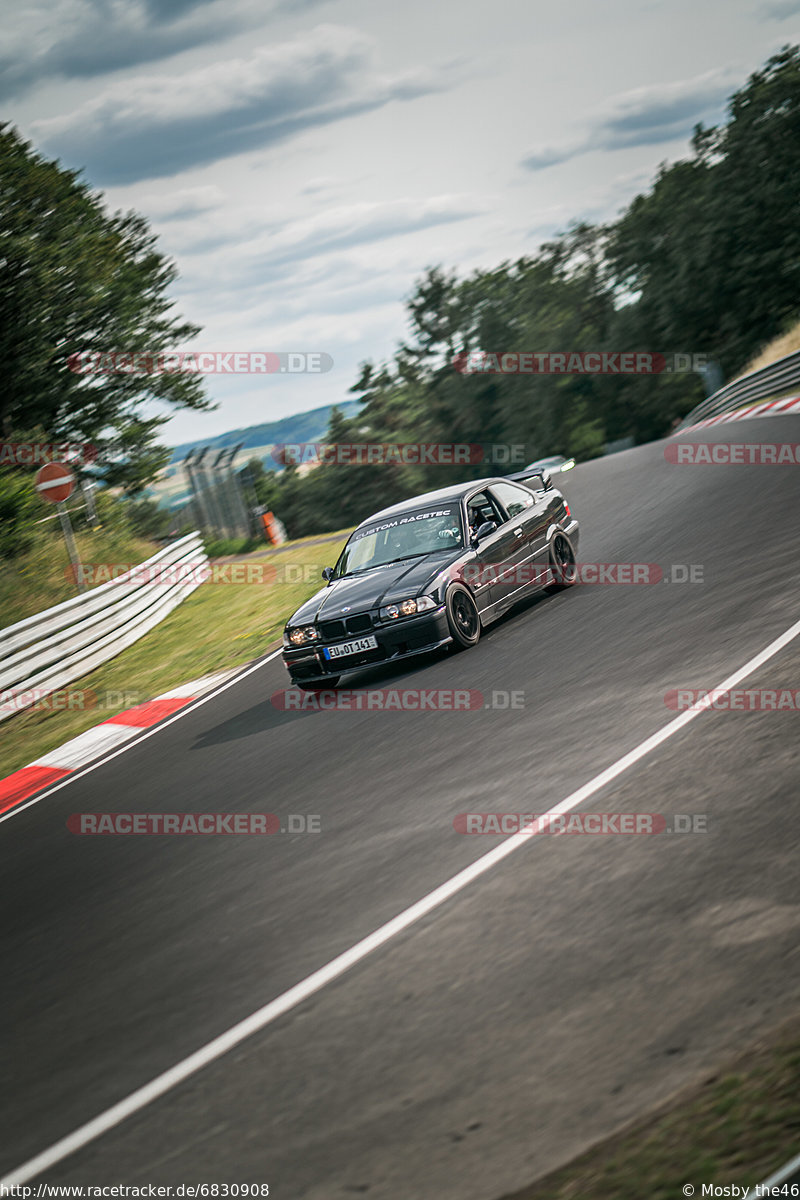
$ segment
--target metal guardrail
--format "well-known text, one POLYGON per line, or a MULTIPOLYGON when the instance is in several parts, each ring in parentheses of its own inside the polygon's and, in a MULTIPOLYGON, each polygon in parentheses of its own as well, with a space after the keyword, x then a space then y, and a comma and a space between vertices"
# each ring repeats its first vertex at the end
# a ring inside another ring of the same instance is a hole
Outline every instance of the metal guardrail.
POLYGON ((795 351, 728 384, 699 404, 681 423, 679 430, 695 424, 699 421, 733 411, 747 403, 775 398, 800 386, 800 351, 795 351))
POLYGON ((202 572, 208 562, 201 535, 195 532, 178 540, 124 574, 77 597, 0 630, 0 722, 42 700, 46 695, 74 681, 121 652, 156 626, 203 581, 202 572))
POLYGON ((797 1196, 800 1192, 800 1153, 756 1188, 755 1196, 765 1197, 772 1194, 772 1189, 776 1189, 775 1194, 781 1196, 797 1196))

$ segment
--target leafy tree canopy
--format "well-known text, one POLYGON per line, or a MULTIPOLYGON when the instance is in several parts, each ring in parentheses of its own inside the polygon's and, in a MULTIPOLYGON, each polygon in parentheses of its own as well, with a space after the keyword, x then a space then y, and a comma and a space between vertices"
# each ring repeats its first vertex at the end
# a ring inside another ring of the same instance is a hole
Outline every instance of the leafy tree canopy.
POLYGON ((135 212, 107 214, 99 197, 73 172, 41 157, 8 125, 0 126, 0 345, 5 381, 0 400, 0 433, 8 440, 18 431, 41 427, 51 441, 92 442, 108 460, 108 482, 139 492, 170 456, 155 440, 167 418, 148 415, 147 407, 154 399, 179 408, 210 409, 199 375, 171 373, 78 373, 68 364, 72 354, 140 352, 151 355, 181 347, 198 334, 200 328, 175 316, 167 293, 177 274, 174 264, 161 255, 146 220, 135 212))

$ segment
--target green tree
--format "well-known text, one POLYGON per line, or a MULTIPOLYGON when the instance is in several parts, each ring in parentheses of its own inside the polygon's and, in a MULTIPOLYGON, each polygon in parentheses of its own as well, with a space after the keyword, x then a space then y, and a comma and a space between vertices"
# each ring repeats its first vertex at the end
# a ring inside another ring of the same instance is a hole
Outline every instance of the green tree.
POLYGON ((652 190, 634 200, 612 233, 609 257, 618 293, 636 300, 628 319, 653 350, 711 354, 729 375, 742 368, 763 343, 778 335, 800 312, 800 47, 786 47, 767 61, 730 100, 728 123, 716 129, 695 128, 690 159, 661 168, 652 190))
POLYGON ((11 558, 27 550, 33 542, 33 524, 40 511, 40 503, 36 495, 31 477, 18 471, 0 471, 0 559, 11 558))
POLYGON ((107 214, 100 198, 75 173, 41 157, 8 124, 0 127, 0 348, 4 369, 4 385, 0 402, 0 432, 8 439, 16 429, 39 426, 47 431, 48 440, 91 442, 114 456, 110 470, 114 482, 137 493, 154 475, 164 458, 155 441, 164 418, 144 418, 144 407, 154 401, 197 410, 210 408, 199 376, 186 373, 79 373, 69 366, 72 354, 138 352, 153 355, 181 347, 199 333, 199 327, 176 317, 167 293, 177 274, 174 264, 160 254, 146 220, 135 212, 107 214))
POLYGON ((152 540, 166 536, 170 523, 170 514, 164 509, 160 508, 155 501, 144 499, 131 502, 123 506, 130 529, 139 537, 152 540))

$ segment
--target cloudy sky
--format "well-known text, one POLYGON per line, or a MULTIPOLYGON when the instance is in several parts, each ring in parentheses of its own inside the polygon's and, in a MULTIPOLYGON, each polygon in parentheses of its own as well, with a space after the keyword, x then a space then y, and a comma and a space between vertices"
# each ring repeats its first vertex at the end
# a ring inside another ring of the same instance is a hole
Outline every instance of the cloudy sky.
POLYGON ((194 348, 217 351, 325 351, 336 364, 327 375, 208 377, 208 391, 221 407, 209 415, 178 413, 167 428, 166 440, 180 443, 346 399, 362 360, 387 358, 406 332, 403 302, 423 268, 439 262, 462 273, 527 254, 573 219, 608 220, 648 183, 659 163, 684 155, 694 123, 720 121, 729 95, 782 44, 800 41, 800 0, 459 0, 91 0, 35 0, 6 11, 0 65, 3 113, 43 152, 84 173, 113 208, 134 208, 146 215, 181 272, 173 293, 179 313, 205 327, 194 348))

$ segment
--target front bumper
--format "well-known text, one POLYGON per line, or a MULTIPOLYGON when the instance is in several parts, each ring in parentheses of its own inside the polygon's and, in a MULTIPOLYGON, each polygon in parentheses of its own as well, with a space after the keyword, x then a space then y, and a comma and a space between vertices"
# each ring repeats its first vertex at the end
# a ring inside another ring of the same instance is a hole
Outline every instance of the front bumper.
POLYGON ((358 634, 336 640, 299 647, 283 648, 283 660, 293 682, 323 680, 327 677, 340 677, 366 668, 396 661, 419 654, 430 652, 448 643, 451 639, 444 604, 435 610, 413 617, 398 619, 396 623, 375 625, 364 633, 374 636, 378 644, 376 648, 328 661, 323 654, 324 647, 353 640, 358 634))

